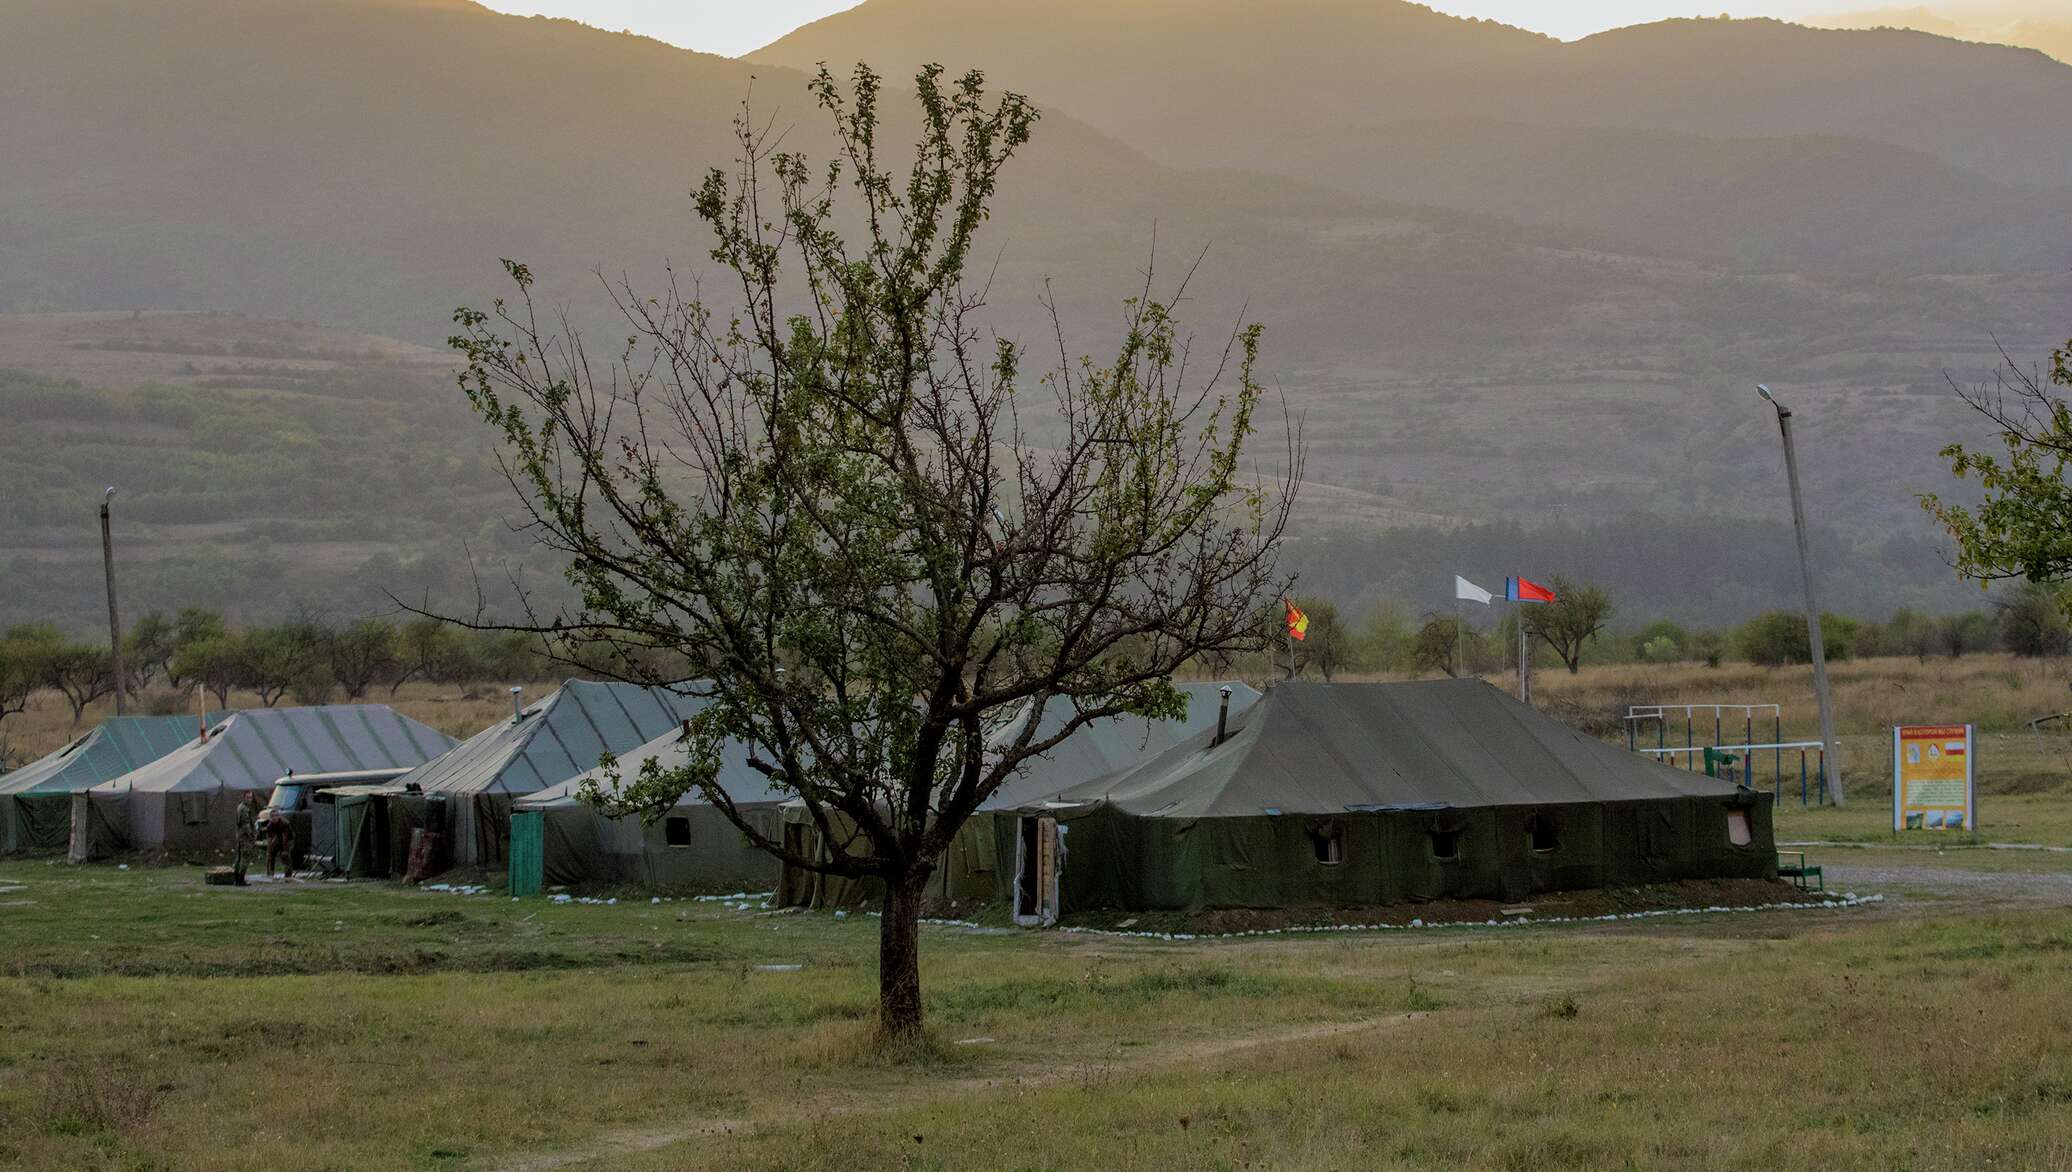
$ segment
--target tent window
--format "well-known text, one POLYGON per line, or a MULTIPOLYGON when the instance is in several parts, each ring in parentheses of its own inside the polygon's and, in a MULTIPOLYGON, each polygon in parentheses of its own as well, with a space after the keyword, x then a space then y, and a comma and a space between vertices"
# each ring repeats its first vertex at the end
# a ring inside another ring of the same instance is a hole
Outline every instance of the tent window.
POLYGON ((1754 842, 1749 812, 1744 809, 1730 809, 1727 813, 1727 830, 1730 844, 1736 846, 1749 846, 1754 842))
POLYGON ((1530 822, 1530 827, 1532 850, 1536 853, 1551 853, 1559 850, 1559 839, 1556 819, 1549 813, 1539 812, 1532 815, 1530 822))
POLYGON ((1337 865, 1343 862, 1343 839, 1335 827, 1310 830, 1309 837, 1315 860, 1321 865, 1337 865))
POLYGON ((1443 830, 1434 828, 1430 833, 1432 855, 1436 859, 1444 861, 1456 860, 1459 856, 1459 843, 1461 831, 1457 829, 1443 830))
POLYGON ((179 812, 184 825, 199 825, 208 823, 208 794, 188 792, 179 794, 177 801, 179 812))
POLYGON ((666 845, 673 847, 689 847, 691 843, 690 823, 687 817, 676 816, 666 818, 664 824, 666 845))

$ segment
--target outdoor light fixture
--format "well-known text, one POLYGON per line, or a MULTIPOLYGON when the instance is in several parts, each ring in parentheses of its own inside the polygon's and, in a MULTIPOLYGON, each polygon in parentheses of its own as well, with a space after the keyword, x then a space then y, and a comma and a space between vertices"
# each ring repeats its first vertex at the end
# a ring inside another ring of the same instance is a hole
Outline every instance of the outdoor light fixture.
POLYGON ((110 669, 114 684, 114 709, 117 716, 125 715, 127 710, 127 681, 122 655, 122 641, 113 564, 111 506, 117 492, 116 486, 106 487, 99 511, 99 516, 104 556, 104 574, 111 645, 110 669))
POLYGON ((1824 645, 1809 550, 1807 528, 1791 427, 1792 411, 1778 400, 1766 384, 1756 384, 1756 390, 1760 398, 1775 408, 1783 444, 1791 506, 1807 616, 1810 657, 1812 662, 1823 749, 1823 771, 1831 801, 1838 806, 1844 803, 1841 773, 1841 760, 1835 735, 1825 660, 1824 645))

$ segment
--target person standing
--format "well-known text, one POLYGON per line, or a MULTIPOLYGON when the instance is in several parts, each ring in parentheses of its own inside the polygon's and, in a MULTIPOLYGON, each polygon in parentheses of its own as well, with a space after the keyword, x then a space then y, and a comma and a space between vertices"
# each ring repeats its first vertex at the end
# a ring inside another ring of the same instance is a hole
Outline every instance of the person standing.
POLYGON ((235 885, 244 886, 246 882, 248 852, 256 846, 256 821, 261 805, 257 791, 248 791, 237 809, 236 822, 236 845, 233 872, 235 885))
POLYGON ((282 878, 288 877, 293 867, 294 841, 293 827, 284 811, 276 810, 268 820, 266 828, 267 852, 267 878, 273 877, 276 858, 280 861, 282 878))

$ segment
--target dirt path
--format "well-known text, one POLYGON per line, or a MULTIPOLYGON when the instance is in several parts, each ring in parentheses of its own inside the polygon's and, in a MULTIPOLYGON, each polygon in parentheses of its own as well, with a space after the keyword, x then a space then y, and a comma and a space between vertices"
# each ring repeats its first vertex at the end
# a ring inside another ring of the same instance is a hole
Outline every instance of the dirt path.
POLYGON ((1864 892, 1889 892, 1896 888, 1929 896, 1957 898, 1976 903, 2029 902, 2072 904, 2072 871, 1983 871, 1944 866, 1868 865, 1829 862, 1825 867, 1825 876, 1831 888, 1864 892))
MULTIPOLYGON (((1398 1026, 1427 1016, 1419 1011, 1346 1022, 1318 1023, 1243 1036, 1200 1039, 1111 1058, 1096 1058, 1022 1074, 979 1076, 939 1082, 923 1082, 866 1097, 849 1092, 834 1092, 811 1112, 816 1119, 893 1110, 936 1097, 985 1092, 1005 1086, 1031 1090, 1078 1078, 1102 1079, 1198 1063, 1260 1047, 1303 1043, 1398 1026)), ((742 1118, 708 1118, 661 1127, 613 1130, 578 1146, 537 1153, 523 1153, 481 1165, 492 1172, 546 1172, 611 1158, 654 1151, 675 1143, 757 1127, 766 1121, 742 1118)))

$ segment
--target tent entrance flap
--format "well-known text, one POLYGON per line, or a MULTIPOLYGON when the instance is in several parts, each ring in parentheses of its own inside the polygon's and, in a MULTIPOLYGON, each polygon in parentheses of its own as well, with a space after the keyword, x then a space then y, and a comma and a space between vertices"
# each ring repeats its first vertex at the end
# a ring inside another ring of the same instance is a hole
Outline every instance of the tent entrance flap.
POLYGON ((544 814, 537 810, 513 811, 510 821, 508 892, 513 897, 538 894, 542 890, 544 871, 544 814))
POLYGON ((1024 816, 1017 820, 1017 864, 1014 888, 1013 922, 1022 926, 1049 926, 1056 923, 1059 912, 1059 874, 1062 862, 1061 830, 1054 817, 1024 816))

